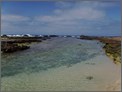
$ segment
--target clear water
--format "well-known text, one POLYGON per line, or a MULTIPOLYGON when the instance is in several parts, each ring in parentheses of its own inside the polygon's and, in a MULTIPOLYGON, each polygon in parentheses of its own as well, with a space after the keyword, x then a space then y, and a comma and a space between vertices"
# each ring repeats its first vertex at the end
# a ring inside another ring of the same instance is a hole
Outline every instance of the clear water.
MULTIPOLYGON (((86 87, 79 87, 78 85, 79 78, 75 78, 75 77, 79 71, 77 68, 78 67, 82 69, 90 69, 86 66, 91 65, 92 65, 92 67, 97 64, 99 59, 92 60, 95 58, 97 58, 100 56, 106 60, 109 60, 105 55, 104 51, 102 49, 102 44, 97 41, 79 40, 81 39, 71 38, 54 38, 38 43, 32 44, 31 48, 27 50, 13 53, 11 54, 2 54, 2 69, 1 67, 2 75, 2 90, 34 90, 45 91, 52 90, 52 91, 56 90, 60 91, 61 90, 65 91, 66 90, 85 90, 88 88, 86 87), (69 75, 68 76, 68 70, 71 74, 71 76, 75 76, 70 78, 66 80, 66 79, 69 75), (63 71, 66 71, 63 76, 60 74, 63 74, 63 71), (68 81, 69 84, 67 84, 63 81, 68 81), (49 79, 51 78, 55 78, 56 79, 51 80, 49 79), (67 85, 71 85, 72 86, 67 86, 67 85), (70 69, 70 71, 69 70, 66 69, 70 69), (77 66, 80 65, 82 66, 77 66), (72 69, 75 68, 74 70, 72 69), (54 75, 57 74, 59 75, 54 75), (75 80, 74 82, 72 81, 75 80), (60 82, 55 82, 58 81, 60 82)), ((87 70, 84 72, 91 74, 89 71, 91 70, 87 70)), ((82 80, 83 75, 78 75, 81 76, 81 81, 84 81, 84 79, 82 80)), ((100 81, 96 81, 97 84, 100 81)), ((83 85, 82 82, 79 85, 83 85)), ((93 85, 95 86, 94 91, 97 86, 93 85)))
POLYGON ((37 47, 34 47, 30 50, 23 52, 19 52, 12 54, 6 55, 2 57, 2 77, 8 76, 12 76, 18 74, 18 73, 27 72, 29 73, 36 72, 43 70, 49 70, 47 69, 63 66, 72 66, 72 65, 80 62, 84 62, 84 61, 92 58, 100 54, 102 54, 100 44, 96 45, 97 43, 98 42, 93 42, 74 39, 69 38, 65 39, 63 38, 61 39, 54 39, 52 43, 47 41, 47 43, 43 43, 37 44, 38 46, 38 48, 37 47), (40 48, 42 44, 47 44, 47 48, 40 48), (48 44, 52 44, 52 46, 48 46, 48 44), (36 50, 35 50, 36 48, 38 49, 36 50), (58 41, 60 42, 57 42, 58 41))

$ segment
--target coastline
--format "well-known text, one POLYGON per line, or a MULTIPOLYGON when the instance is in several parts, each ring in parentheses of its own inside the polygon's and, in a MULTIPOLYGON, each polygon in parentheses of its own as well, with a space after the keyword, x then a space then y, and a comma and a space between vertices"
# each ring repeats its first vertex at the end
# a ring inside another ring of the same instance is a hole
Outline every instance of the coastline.
POLYGON ((105 45, 102 47, 106 54, 110 59, 112 59, 115 64, 121 64, 121 37, 103 37, 89 36, 83 36, 83 34, 80 38, 80 39, 89 40, 97 40, 105 45))
MULTIPOLYGON (((118 65, 118 67, 121 67, 121 41, 121 37, 104 37, 106 38, 102 37, 95 37, 85 36, 81 36, 80 39, 91 40, 97 40, 105 45, 102 47, 105 52, 106 56, 112 60, 114 64, 118 65), (112 49, 116 49, 116 47, 120 49, 119 50, 118 52, 114 51, 111 49, 110 49, 112 45, 114 45, 116 46, 112 49), (118 55, 115 56, 116 52, 118 55), (116 45, 117 43, 118 47, 116 45), (118 53, 119 51, 119 55, 118 53)), ((121 91, 121 77, 119 78, 112 83, 106 86, 106 91, 121 91)), ((121 68, 120 69, 120 74, 121 72, 121 68)))
MULTIPOLYGON (((120 84, 121 82, 119 80, 121 68, 115 64, 113 64, 112 60, 108 57, 105 54, 100 45, 101 44, 97 44, 98 41, 86 41, 84 40, 82 41, 78 39, 68 38, 69 39, 65 38, 61 39, 62 38, 56 38, 54 39, 47 40, 43 43, 40 43, 36 45, 33 45, 34 47, 30 49, 27 50, 29 51, 33 51, 33 49, 36 50, 35 47, 39 49, 37 49, 37 53, 43 49, 42 53, 46 52, 47 54, 43 54, 45 55, 43 56, 48 55, 48 57, 52 57, 49 55, 55 54, 55 51, 56 49, 56 53, 58 50, 60 51, 56 54, 56 55, 61 56, 57 54, 62 52, 61 48, 65 48, 64 44, 67 45, 67 49, 63 50, 64 53, 65 51, 64 55, 68 55, 68 53, 71 53, 71 48, 73 49, 71 45, 75 44, 74 45, 74 49, 73 52, 77 50, 79 51, 79 48, 83 48, 81 50, 86 48, 90 50, 91 46, 92 48, 92 50, 87 54, 94 53, 94 51, 98 50, 97 52, 101 53, 99 57, 98 53, 96 57, 86 60, 85 62, 81 62, 70 66, 71 67, 63 66, 55 68, 52 68, 47 71, 42 71, 31 73, 26 72, 22 73, 19 73, 13 76, 7 76, 2 78, 2 90, 6 91, 9 90, 15 91, 17 90, 21 91, 22 90, 28 90, 33 91, 33 89, 37 90, 48 91, 82 91, 80 90, 87 91, 108 91, 113 90, 111 91, 116 91, 120 89, 120 84), (81 42, 84 42, 88 45, 81 44, 81 42), (88 79, 91 75, 92 79, 88 79), (69 47, 69 46, 71 46, 70 50, 69 47), (50 49, 52 53, 50 53, 50 49), (38 48, 40 47, 42 47, 43 48, 38 48), (55 44, 59 43, 58 44, 58 45, 55 44), (78 46, 77 48, 75 47, 78 46), (102 52, 99 51, 101 51, 102 49, 102 52), (45 47, 45 51, 44 49, 45 47), (87 90, 86 88, 87 86, 87 90)), ((39 57, 42 54, 38 54, 39 57)), ((33 58, 31 55, 30 59, 33 58)), ((36 56, 34 59, 36 60, 36 56)), ((25 69, 25 70, 26 71, 28 68, 25 69)), ((37 59, 40 60, 38 57, 37 59)), ((43 62, 41 65, 44 64, 43 62)), ((20 53, 19 57, 21 55, 20 53)), ((39 62, 38 66, 40 64, 39 62)), ((73 56, 72 54, 71 57, 73 56)), ((56 56, 57 59, 59 60, 56 56)))
POLYGON ((113 64, 121 65, 121 63, 119 59, 119 58, 118 56, 114 62, 114 58, 115 59, 113 55, 109 53, 106 53, 106 55, 115 63, 113 64))

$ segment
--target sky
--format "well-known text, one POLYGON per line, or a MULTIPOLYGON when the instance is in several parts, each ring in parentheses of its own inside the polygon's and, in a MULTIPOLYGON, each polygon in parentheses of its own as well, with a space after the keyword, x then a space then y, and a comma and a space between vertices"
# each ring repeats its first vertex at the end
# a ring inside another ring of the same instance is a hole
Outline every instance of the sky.
POLYGON ((120 2, 119 0, 111 1, 101 1, 80 1, 82 0, 74 1, 62 1, 58 0, 60 1, 35 1, 37 2, 31 1, 3 1, 1 5, 1 34, 42 34, 47 35, 51 34, 62 35, 86 35, 105 36, 120 36, 121 34, 121 17, 120 6, 120 2))

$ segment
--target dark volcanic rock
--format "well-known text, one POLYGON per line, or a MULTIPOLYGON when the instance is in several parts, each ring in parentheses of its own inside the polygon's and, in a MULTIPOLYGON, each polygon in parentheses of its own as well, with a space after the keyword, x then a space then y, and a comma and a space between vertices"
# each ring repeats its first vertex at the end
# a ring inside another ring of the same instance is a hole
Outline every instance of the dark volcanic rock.
POLYGON ((26 45, 20 44, 22 45, 15 43, 2 43, 1 47, 1 51, 4 53, 9 53, 21 50, 25 50, 30 48, 31 47, 26 45))

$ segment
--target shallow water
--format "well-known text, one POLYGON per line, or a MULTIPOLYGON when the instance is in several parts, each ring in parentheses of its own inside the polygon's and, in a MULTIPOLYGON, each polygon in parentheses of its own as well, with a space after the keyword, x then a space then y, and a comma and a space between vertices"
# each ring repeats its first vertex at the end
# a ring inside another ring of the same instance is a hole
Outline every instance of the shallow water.
POLYGON ((10 54, 2 55, 2 70, 1 68, 2 74, 2 90, 8 90, 6 91, 12 90, 10 91, 17 90, 25 90, 30 91, 34 90, 39 91, 69 91, 74 90, 79 91, 83 91, 88 90, 88 88, 92 90, 105 90, 105 85, 117 77, 119 77, 119 74, 118 69, 106 55, 102 49, 102 44, 97 41, 79 40, 81 39, 71 38, 53 38, 48 40, 47 40, 40 43, 36 43, 32 45, 30 49, 23 51, 17 52, 10 54), (89 76, 93 76, 93 77, 92 81, 85 78, 89 76), (111 72, 115 71, 116 73, 114 74, 111 72), (102 75, 106 75, 106 78, 102 75), (109 67, 111 69, 106 69, 109 67), (107 73, 109 72, 110 74, 107 73))

